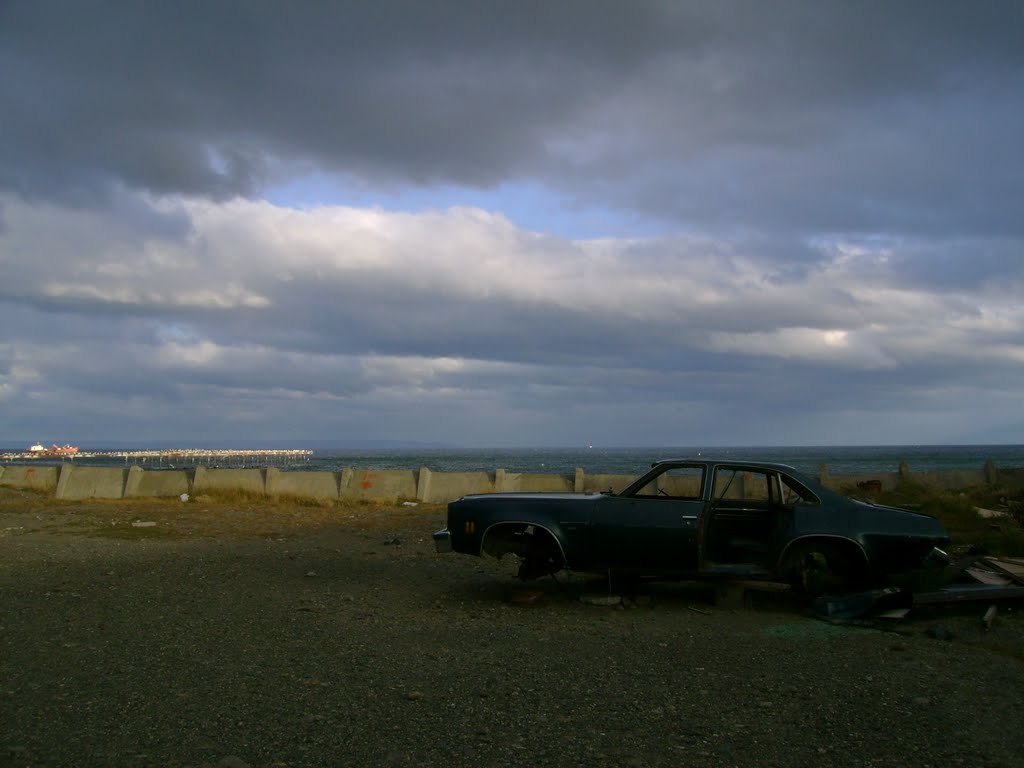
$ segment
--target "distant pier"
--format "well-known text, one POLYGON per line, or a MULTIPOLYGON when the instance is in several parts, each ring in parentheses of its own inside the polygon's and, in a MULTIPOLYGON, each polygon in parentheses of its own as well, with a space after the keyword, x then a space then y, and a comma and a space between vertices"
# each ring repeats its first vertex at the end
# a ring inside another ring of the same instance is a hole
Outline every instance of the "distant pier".
POLYGON ((10 462, 33 461, 52 462, 58 459, 63 462, 73 462, 82 460, 123 461, 128 465, 139 465, 145 468, 157 469, 164 468, 170 469, 200 466, 234 468, 259 467, 287 467, 306 464, 313 454, 313 450, 295 449, 165 449, 159 450, 109 451, 81 451, 71 454, 36 453, 32 452, 0 453, 0 462, 10 462))

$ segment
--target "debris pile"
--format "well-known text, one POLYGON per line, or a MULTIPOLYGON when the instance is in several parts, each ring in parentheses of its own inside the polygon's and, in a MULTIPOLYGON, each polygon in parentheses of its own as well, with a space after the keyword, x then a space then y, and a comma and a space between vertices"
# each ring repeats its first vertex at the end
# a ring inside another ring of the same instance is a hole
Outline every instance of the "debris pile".
POLYGON ((1004 600, 1024 600, 1024 558, 988 556, 977 552, 971 552, 947 566, 943 573, 942 586, 929 591, 912 592, 896 587, 890 587, 843 595, 824 595, 811 602, 810 610, 818 617, 834 623, 875 623, 879 620, 897 620, 903 618, 916 606, 960 603, 974 601, 985 601, 992 603, 985 612, 981 622, 986 630, 990 628, 997 612, 995 603, 1004 600))
POLYGON ((987 556, 976 552, 971 552, 947 567, 944 573, 945 586, 935 591, 914 594, 914 604, 946 603, 976 600, 1024 598, 1024 558, 987 556))

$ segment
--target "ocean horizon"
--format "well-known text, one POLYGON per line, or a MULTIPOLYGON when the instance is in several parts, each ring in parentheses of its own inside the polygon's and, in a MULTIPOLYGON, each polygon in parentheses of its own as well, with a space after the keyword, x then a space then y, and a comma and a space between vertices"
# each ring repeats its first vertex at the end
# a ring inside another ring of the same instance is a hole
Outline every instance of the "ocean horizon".
MULTIPOLYGON (((503 470, 522 473, 571 474, 579 467, 590 474, 639 474, 659 459, 702 457, 770 461, 786 464, 809 474, 816 474, 823 463, 833 475, 851 475, 898 471, 901 462, 906 462, 911 471, 921 471, 980 468, 990 461, 1000 468, 1024 468, 1024 444, 964 445, 808 446, 763 446, 567 447, 471 448, 422 446, 345 448, 311 448, 300 443, 267 445, 260 449, 208 443, 203 446, 158 446, 154 447, 115 445, 102 447, 82 446, 82 451, 89 454, 137 451, 169 451, 188 448, 209 451, 219 448, 239 451, 241 455, 224 460, 207 458, 198 461, 205 466, 278 466, 283 470, 337 471, 345 468, 390 470, 427 468, 437 472, 463 472, 503 470), (277 461, 246 452, 261 450, 311 450, 309 455, 277 461)), ((142 459, 89 455, 73 458, 74 463, 84 466, 114 466, 135 463, 146 469, 172 468, 173 462, 158 458, 142 459)), ((7 459, 3 463, 62 463, 60 458, 7 459)), ((12 454, 27 450, 21 446, 9 449, 12 454)))

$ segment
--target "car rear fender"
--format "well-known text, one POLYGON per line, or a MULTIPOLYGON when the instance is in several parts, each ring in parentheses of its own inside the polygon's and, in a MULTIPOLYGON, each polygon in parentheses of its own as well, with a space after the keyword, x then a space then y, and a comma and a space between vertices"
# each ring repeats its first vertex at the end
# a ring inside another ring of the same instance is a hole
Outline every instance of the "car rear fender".
POLYGON ((563 564, 568 562, 563 544, 560 538, 552 528, 533 521, 521 520, 503 520, 491 524, 484 532, 481 538, 480 555, 485 555, 488 538, 492 533, 497 533, 500 528, 516 528, 523 527, 543 531, 546 537, 556 545, 563 564))

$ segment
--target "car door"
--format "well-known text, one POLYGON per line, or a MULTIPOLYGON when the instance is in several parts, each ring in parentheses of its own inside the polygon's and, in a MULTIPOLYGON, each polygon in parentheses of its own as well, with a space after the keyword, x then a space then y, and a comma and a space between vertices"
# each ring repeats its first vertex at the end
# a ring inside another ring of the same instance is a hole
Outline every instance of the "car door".
POLYGON ((594 506, 588 531, 589 549, 599 567, 658 571, 695 571, 698 566, 698 528, 704 504, 702 500, 704 465, 672 467, 630 496, 605 496, 594 506))
POLYGON ((711 483, 712 492, 704 520, 702 548, 702 568, 706 570, 731 566, 749 565, 752 570, 760 570, 771 564, 778 547, 780 533, 787 521, 787 509, 782 502, 778 477, 775 471, 760 467, 719 465, 715 467, 711 483))

